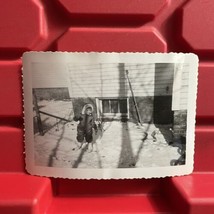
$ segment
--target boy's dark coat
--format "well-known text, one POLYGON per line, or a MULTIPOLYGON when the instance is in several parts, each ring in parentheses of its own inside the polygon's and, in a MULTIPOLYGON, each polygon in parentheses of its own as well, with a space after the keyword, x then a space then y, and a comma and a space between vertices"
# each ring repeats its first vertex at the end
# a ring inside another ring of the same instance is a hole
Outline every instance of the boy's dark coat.
POLYGON ((80 116, 75 116, 74 119, 74 121, 80 121, 77 127, 77 139, 80 143, 81 142, 84 140, 84 137, 89 144, 93 139, 92 135, 93 133, 93 127, 97 132, 97 125, 95 123, 94 118, 92 115, 82 114, 78 115, 80 116))

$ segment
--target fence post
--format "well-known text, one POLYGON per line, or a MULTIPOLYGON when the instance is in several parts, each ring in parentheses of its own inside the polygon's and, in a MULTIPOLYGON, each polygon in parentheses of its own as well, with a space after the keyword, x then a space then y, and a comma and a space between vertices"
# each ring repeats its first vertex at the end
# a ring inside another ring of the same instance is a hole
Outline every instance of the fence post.
POLYGON ((44 135, 43 128, 43 127, 40 114, 39 109, 38 102, 37 104, 37 99, 35 91, 35 89, 33 89, 33 101, 34 107, 36 114, 38 128, 40 135, 44 136, 42 135, 44 135))

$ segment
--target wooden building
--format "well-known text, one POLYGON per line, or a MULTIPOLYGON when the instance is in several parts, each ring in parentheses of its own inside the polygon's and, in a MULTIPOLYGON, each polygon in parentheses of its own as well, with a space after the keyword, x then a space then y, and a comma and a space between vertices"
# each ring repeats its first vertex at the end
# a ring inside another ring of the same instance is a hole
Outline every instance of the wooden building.
POLYGON ((166 64, 162 63, 154 64, 125 64, 109 63, 107 64, 73 65, 73 64, 68 65, 70 81, 71 85, 70 90, 70 95, 73 100, 75 111, 78 112, 78 111, 84 103, 90 103, 94 105, 96 112, 98 118, 115 119, 125 118, 136 121, 138 119, 129 83, 127 78, 126 71, 128 71, 129 78, 142 122, 149 122, 163 124, 169 124, 173 122, 173 111, 178 110, 187 110, 188 76, 189 73, 188 65, 182 64, 166 64))
POLYGON ((126 73, 128 70, 128 75, 139 111, 140 118, 144 123, 172 124, 174 119, 174 112, 186 112, 187 108, 188 87, 189 75, 189 68, 188 64, 158 63, 154 64, 131 64, 127 63, 89 64, 59 64, 33 63, 32 85, 41 99, 56 99, 58 96, 62 99, 70 98, 73 102, 73 106, 75 114, 80 113, 84 104, 91 103, 94 107, 96 117, 102 119, 125 119, 133 121, 138 120, 132 94, 131 92, 126 73))

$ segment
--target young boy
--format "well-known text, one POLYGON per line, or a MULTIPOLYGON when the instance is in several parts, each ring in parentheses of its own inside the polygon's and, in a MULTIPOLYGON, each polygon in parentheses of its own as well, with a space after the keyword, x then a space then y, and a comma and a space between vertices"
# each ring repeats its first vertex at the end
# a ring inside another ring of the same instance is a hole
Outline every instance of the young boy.
POLYGON ((94 118, 92 114, 93 110, 93 106, 90 104, 86 104, 83 108, 82 113, 78 116, 76 116, 73 118, 75 122, 79 121, 79 123, 77 127, 77 138, 76 136, 77 141, 81 143, 80 149, 81 147, 82 149, 84 138, 89 147, 90 143, 91 145, 91 151, 93 151, 93 142, 92 144, 93 138, 93 127, 95 131, 96 134, 97 132, 97 126, 95 123, 94 118))

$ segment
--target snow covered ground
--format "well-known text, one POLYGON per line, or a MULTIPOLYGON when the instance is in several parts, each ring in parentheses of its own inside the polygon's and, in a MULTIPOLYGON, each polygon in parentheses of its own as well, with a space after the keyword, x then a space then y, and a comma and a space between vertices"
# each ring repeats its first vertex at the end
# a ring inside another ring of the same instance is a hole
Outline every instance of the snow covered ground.
MULTIPOLYGON (((80 144, 76 141, 77 127, 78 123, 73 121, 67 123, 62 121, 60 122, 54 118, 41 114, 42 120, 47 125, 45 135, 40 137, 39 133, 34 134, 35 161, 36 165, 41 166, 63 167, 76 168, 119 168, 142 167, 165 166, 170 166, 170 161, 179 158, 178 147, 173 147, 168 144, 168 142, 172 141, 172 135, 167 125, 157 126, 153 124, 144 124, 140 126, 131 122, 122 122, 118 121, 106 122, 103 125, 103 129, 98 131, 96 136, 94 132, 93 141, 94 148, 92 152, 89 151, 86 146, 80 149, 79 148, 80 144), (154 141, 154 132, 155 134, 156 141, 154 141), (53 125, 57 122, 57 125, 53 125)), ((71 120, 73 113, 71 101, 43 101, 39 103, 40 110, 71 120)))

